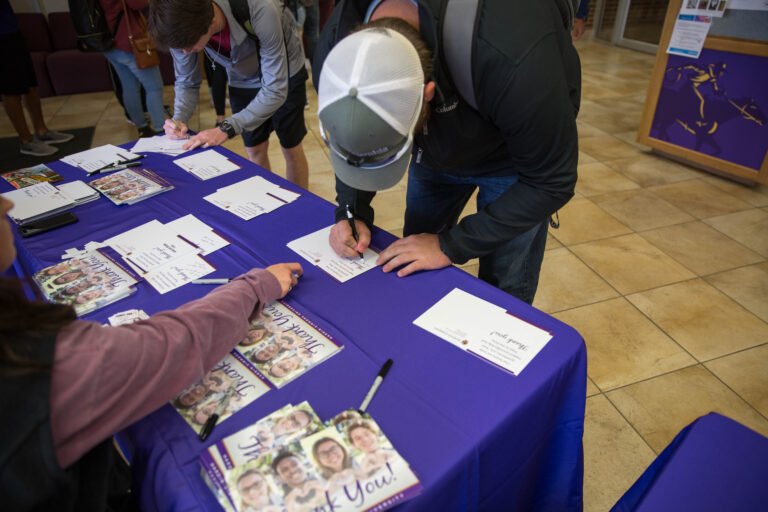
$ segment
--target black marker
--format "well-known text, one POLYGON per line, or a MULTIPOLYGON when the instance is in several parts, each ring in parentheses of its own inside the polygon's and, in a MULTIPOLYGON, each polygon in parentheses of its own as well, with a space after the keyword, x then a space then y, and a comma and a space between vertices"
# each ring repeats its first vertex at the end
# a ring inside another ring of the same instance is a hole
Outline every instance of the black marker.
MULTIPOLYGON (((353 214, 352 213, 348 204, 345 207, 347 219, 349 223, 355 243, 359 241, 359 234, 357 231, 353 214)), ((360 257, 360 259, 364 259, 364 256, 362 252, 357 251, 357 253, 360 257)))
POLYGON ((393 363, 393 359, 388 359, 384 364, 378 373, 370 389, 366 395, 363 401, 358 410, 362 413, 364 413, 382 382, 384 378, 385 378, 393 363))
POLYGON ((232 394, 232 390, 229 390, 224 396, 217 405, 216 409, 213 414, 209 416, 199 433, 199 438, 202 442, 206 440, 212 432, 219 418, 223 413, 229 403, 229 400, 232 394))

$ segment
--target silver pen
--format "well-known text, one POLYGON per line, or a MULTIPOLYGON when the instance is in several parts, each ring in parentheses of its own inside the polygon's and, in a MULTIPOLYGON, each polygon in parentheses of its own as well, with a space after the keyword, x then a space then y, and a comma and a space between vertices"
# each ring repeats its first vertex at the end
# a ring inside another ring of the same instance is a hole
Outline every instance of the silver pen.
POLYGON ((225 284, 230 282, 232 280, 229 278, 210 278, 206 279, 198 279, 190 281, 193 284, 225 284))

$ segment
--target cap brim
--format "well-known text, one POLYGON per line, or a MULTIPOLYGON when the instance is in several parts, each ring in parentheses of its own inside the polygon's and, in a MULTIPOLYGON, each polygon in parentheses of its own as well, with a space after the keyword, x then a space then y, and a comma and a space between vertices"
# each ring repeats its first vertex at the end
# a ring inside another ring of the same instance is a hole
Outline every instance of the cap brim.
POLYGON ((408 150, 404 152, 403 156, 384 167, 373 169, 367 169, 350 165, 333 151, 330 151, 331 161, 336 176, 347 185, 355 189, 374 192, 391 188, 397 184, 405 174, 410 162, 412 150, 412 144, 410 144, 408 150))

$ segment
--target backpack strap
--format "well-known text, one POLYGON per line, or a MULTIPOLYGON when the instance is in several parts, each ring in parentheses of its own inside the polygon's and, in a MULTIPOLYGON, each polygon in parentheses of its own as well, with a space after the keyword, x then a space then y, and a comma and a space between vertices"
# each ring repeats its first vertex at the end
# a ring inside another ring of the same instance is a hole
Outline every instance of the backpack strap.
MULTIPOLYGON (((461 97, 473 108, 477 110, 477 102, 475 92, 472 68, 476 38, 479 22, 478 12, 482 5, 483 0, 447 0, 443 18, 442 33, 442 41, 445 57, 450 75, 461 97), (473 19, 472 23, 466 22, 473 19)), ((563 23, 569 33, 572 29, 575 10, 579 0, 555 0, 562 17, 563 23)))
POLYGON ((259 41, 257 35, 256 35, 250 19, 250 9, 247 0, 229 0, 229 5, 234 17, 238 23, 246 32, 249 38, 255 41, 258 50, 259 46, 259 41))
POLYGON ((477 102, 475 93, 472 69, 472 59, 475 47, 476 33, 478 25, 478 18, 477 13, 482 0, 448 0, 444 13, 442 28, 442 43, 450 75, 461 97, 473 108, 477 110, 477 102), (469 24, 467 20, 473 20, 469 24))

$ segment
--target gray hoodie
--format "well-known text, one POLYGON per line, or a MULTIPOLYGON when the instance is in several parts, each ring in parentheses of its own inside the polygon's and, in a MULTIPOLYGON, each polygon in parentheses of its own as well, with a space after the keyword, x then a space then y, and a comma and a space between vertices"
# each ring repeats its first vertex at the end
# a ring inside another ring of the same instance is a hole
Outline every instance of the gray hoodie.
MULTIPOLYGON (((227 0, 213 0, 226 16, 231 36, 231 54, 229 59, 206 46, 205 52, 216 64, 226 67, 231 87, 260 89, 257 95, 246 108, 227 119, 238 133, 255 129, 269 119, 286 100, 288 92, 288 79, 304 68, 304 53, 297 33, 295 19, 289 10, 282 7, 277 0, 248 0, 251 23, 258 38, 258 45, 235 19, 227 0)), ((197 106, 202 76, 197 53, 187 54, 178 49, 171 49, 176 76, 175 87, 174 119, 187 122, 197 106)))

